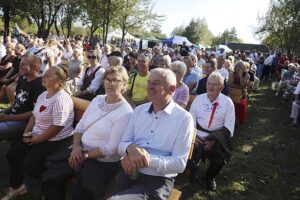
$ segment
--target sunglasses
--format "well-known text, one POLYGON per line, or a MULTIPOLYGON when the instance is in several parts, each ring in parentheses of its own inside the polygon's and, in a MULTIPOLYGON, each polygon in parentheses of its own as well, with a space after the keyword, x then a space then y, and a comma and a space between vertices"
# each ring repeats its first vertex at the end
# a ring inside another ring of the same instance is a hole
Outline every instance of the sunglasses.
POLYGON ((88 59, 96 59, 96 56, 87 56, 88 59))

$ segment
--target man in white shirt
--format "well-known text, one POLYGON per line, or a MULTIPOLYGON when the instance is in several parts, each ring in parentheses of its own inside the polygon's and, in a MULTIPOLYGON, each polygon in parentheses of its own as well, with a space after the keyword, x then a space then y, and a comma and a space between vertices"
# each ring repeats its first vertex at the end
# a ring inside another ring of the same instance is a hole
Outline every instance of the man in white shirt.
POLYGON ((224 65, 226 58, 225 54, 222 54, 218 56, 217 61, 217 71, 223 76, 226 81, 228 80, 229 75, 228 71, 224 68, 224 65))
POLYGON ((103 53, 100 59, 100 65, 105 69, 107 69, 109 67, 108 56, 111 52, 111 48, 109 44, 105 44, 103 47, 103 53))
POLYGON ((144 104, 139 106, 135 109, 118 149, 119 153, 123 158, 121 162, 123 169, 119 174, 116 181, 115 190, 110 200, 155 199, 167 199, 174 185, 174 179, 178 173, 182 173, 184 171, 192 141, 193 121, 191 115, 172 100, 172 96, 176 88, 176 79, 174 73, 169 69, 156 68, 152 70, 149 79, 147 88, 149 103, 144 104))
POLYGON ((191 162, 189 167, 191 171, 191 176, 193 176, 200 160, 205 154, 210 160, 210 164, 206 173, 206 177, 207 185, 209 190, 216 190, 216 184, 214 179, 221 170, 227 160, 228 162, 232 148, 230 141, 230 137, 232 137, 234 132, 235 118, 235 112, 233 103, 230 98, 221 93, 224 87, 224 79, 219 72, 212 72, 208 78, 206 88, 207 86, 207 92, 196 97, 191 106, 190 111, 197 129, 197 133, 196 142, 197 148, 195 148, 191 162))

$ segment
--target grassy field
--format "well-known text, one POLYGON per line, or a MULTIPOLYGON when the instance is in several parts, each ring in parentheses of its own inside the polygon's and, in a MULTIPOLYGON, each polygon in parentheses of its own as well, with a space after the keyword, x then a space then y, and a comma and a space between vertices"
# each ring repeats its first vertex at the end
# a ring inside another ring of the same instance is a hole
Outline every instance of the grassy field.
MULTIPOLYGON (((234 148, 235 148, 231 162, 223 168, 223 170, 216 179, 218 187, 217 192, 207 192, 205 183, 195 184, 190 184, 184 175, 180 175, 177 180, 176 185, 183 193, 182 199, 193 200, 207 200, 212 199, 221 200, 263 200, 267 199, 274 200, 300 199, 300 177, 299 173, 300 167, 300 126, 293 128, 288 126, 290 109, 289 103, 284 101, 279 97, 275 97, 274 92, 270 90, 270 82, 262 84, 261 88, 258 93, 251 95, 260 112, 258 112, 249 104, 247 127, 244 129, 237 129, 233 140, 234 148)), ((7 162, 5 156, 10 143, 0 143, 0 153, 0 191, 8 186, 8 171, 7 162)), ((37 200, 41 198, 37 181, 27 178, 26 183, 29 187, 29 193, 17 199, 28 200, 37 200)), ((205 172, 205 165, 199 171, 199 176, 203 176, 205 172)), ((4 195, 1 191, 0 195, 4 195)))

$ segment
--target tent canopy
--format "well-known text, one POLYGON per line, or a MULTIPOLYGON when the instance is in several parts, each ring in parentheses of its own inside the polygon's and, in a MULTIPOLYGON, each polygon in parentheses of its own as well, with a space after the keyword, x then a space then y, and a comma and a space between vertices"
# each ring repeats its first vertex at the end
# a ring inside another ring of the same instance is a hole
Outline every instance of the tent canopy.
POLYGON ((231 50, 227 45, 219 45, 218 44, 217 49, 219 49, 223 48, 224 49, 226 53, 232 52, 232 48, 231 50))
POLYGON ((191 46, 194 44, 190 42, 186 37, 180 36, 171 36, 173 37, 168 38, 170 39, 162 40, 163 45, 166 44, 170 46, 172 46, 174 44, 182 45, 185 40, 187 46, 191 46))

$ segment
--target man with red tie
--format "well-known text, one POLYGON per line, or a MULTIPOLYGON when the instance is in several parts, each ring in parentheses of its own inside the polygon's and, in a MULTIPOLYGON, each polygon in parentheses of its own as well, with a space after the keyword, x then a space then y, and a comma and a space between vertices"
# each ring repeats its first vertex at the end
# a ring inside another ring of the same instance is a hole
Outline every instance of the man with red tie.
POLYGON ((235 116, 234 105, 231 99, 221 93, 224 87, 224 79, 219 72, 212 72, 208 78, 206 86, 207 92, 196 97, 191 106, 190 111, 197 129, 196 145, 191 162, 190 162, 189 166, 191 173, 191 178, 194 177, 194 174, 200 160, 206 158, 210 160, 210 163, 206 173, 207 186, 209 190, 216 190, 216 185, 215 178, 221 170, 226 162, 228 162, 231 154, 232 148, 229 138, 233 136, 235 123, 235 116))

